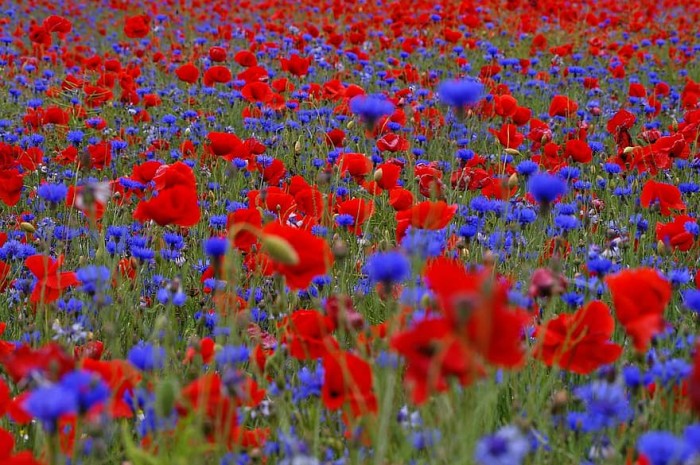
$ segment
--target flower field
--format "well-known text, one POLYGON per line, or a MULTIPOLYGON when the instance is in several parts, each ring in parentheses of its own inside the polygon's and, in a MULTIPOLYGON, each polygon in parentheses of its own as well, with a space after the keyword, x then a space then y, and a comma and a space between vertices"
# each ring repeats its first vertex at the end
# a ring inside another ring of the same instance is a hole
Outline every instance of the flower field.
POLYGON ((0 1, 0 465, 69 464, 375 465, 434 464, 525 465, 553 464, 700 465, 700 59, 700 2, 581 0, 346 1, 64 0, 0 1))

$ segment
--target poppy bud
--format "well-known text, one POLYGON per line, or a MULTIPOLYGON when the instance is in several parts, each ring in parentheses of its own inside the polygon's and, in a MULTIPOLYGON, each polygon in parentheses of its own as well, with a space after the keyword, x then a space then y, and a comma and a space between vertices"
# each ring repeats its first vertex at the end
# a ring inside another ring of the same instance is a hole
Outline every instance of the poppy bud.
POLYGON ((635 150, 636 147, 632 146, 629 146, 624 148, 623 153, 626 155, 630 153, 635 150))
POLYGON ((348 129, 352 129, 352 128, 354 125, 354 120, 350 120, 352 121, 349 121, 346 127, 348 129))
POLYGON ((517 174, 518 173, 514 173, 508 178, 507 185, 510 188, 516 187, 518 184, 519 180, 517 174))
POLYGON ((376 170, 373 175, 373 179, 377 182, 378 182, 382 179, 383 175, 383 170, 380 168, 376 170))
POLYGON ((31 223, 27 222, 21 222, 20 225, 20 229, 25 232, 31 234, 37 231, 35 228, 31 223))
POLYGON ((299 138, 295 143, 294 148, 294 150, 296 154, 300 154, 302 150, 301 141, 299 138))
POLYGON ((162 417, 168 417, 172 413, 175 403, 175 395, 176 389, 174 381, 170 379, 162 380, 158 385, 156 392, 156 413, 162 417))
POLYGON ((510 148, 506 148, 504 149, 505 153, 506 153, 510 155, 518 155, 522 154, 516 149, 510 148))
POLYGON ((261 241, 262 248, 273 260, 285 265, 289 265, 294 266, 300 263, 300 259, 298 254, 289 242, 281 237, 272 235, 263 235, 261 241))

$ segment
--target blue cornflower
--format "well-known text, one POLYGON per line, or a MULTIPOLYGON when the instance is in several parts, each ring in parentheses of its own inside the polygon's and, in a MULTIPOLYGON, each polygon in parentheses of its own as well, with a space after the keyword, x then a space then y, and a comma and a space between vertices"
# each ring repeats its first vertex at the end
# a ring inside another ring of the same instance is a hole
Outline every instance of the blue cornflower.
POLYGON ((539 173, 531 176, 528 186, 528 190, 532 195, 536 201, 542 204, 548 204, 555 200, 557 197, 565 195, 567 191, 567 187, 566 182, 559 177, 543 173, 539 173))
POLYGON ((393 103, 381 95, 361 95, 355 97, 350 100, 350 109, 354 114, 358 115, 370 124, 373 124, 382 117, 390 115, 394 112, 395 107, 393 103))
POLYGON ((410 265, 409 261, 405 255, 396 251, 390 251, 372 255, 367 261, 366 269, 371 282, 389 284, 403 281, 409 277, 410 273, 410 265))
POLYGON ((696 423, 687 427, 684 432, 684 438, 689 446, 694 449, 695 454, 700 454, 700 423, 696 423))
POLYGON ((70 131, 69 131, 66 137, 67 141, 72 144, 77 146, 78 145, 83 141, 84 135, 83 131, 77 130, 72 130, 70 131))
POLYGON ((538 164, 530 160, 525 160, 521 162, 516 166, 516 172, 521 175, 528 176, 537 172, 538 168, 538 164))
POLYGON ((164 366, 165 358, 165 349, 161 347, 156 347, 151 344, 142 342, 132 348, 128 353, 127 358, 130 363, 142 371, 148 371, 160 369, 164 366))
POLYGON ((651 465, 682 465, 690 456, 693 452, 687 443, 682 439, 677 437, 670 432, 662 431, 650 431, 641 435, 637 442, 637 450, 647 458, 651 465))
POLYGON ((246 362, 250 357, 250 350, 244 345, 239 346, 225 345, 217 353, 215 357, 216 362, 219 367, 226 365, 234 365, 246 362))
POLYGON ((109 388, 103 380, 94 373, 86 371, 75 371, 64 376, 60 382, 61 386, 73 392, 76 397, 79 412, 87 412, 92 407, 109 399, 111 392, 109 388))
POLYGON ((441 255, 447 244, 446 230, 422 230, 409 227, 404 237, 401 242, 401 247, 408 255, 415 256, 419 256, 424 259, 441 255))
POLYGON ((506 426, 494 434, 484 437, 477 443, 474 454, 474 458, 477 463, 481 465, 520 465, 530 450, 530 443, 523 433, 516 426, 506 426))
POLYGON ((67 414, 76 413, 78 409, 78 400, 77 395, 73 390, 60 385, 52 385, 38 388, 31 392, 24 403, 24 409, 35 418, 42 422, 44 429, 49 433, 55 433, 57 424, 60 417, 67 414))
POLYGON ((68 191, 68 187, 63 184, 52 184, 46 183, 39 186, 37 192, 40 197, 49 202, 55 204, 60 203, 65 201, 68 191))
POLYGON ((205 241, 204 246, 204 250, 206 254, 215 257, 220 257, 226 254, 228 248, 229 242, 226 238, 222 237, 211 237, 205 241))
POLYGON ((340 214, 335 217, 335 221, 338 226, 344 227, 348 227, 353 225, 356 219, 352 216, 354 215, 346 214, 340 214))
POLYGON ((602 276, 606 274, 610 271, 612 266, 612 262, 605 258, 599 257, 588 260, 587 265, 588 270, 595 273, 599 276, 602 276))
POLYGON ((700 313, 700 290, 694 289, 689 289, 682 292, 684 306, 696 313, 700 313))
POLYGON ((440 100, 447 105, 458 108, 462 108, 468 105, 475 105, 484 95, 484 85, 477 81, 472 79, 454 79, 441 82, 437 90, 440 100))
POLYGON ((109 285, 110 275, 110 271, 107 267, 90 265, 86 267, 81 268, 76 271, 76 275, 82 284, 82 290, 88 294, 93 295, 106 289, 109 285))
POLYGON ((621 385, 600 380, 596 380, 589 384, 577 388, 574 393, 584 404, 586 411, 582 413, 574 413, 572 417, 576 419, 576 428, 586 432, 590 432, 616 426, 631 419, 633 412, 626 393, 621 385))

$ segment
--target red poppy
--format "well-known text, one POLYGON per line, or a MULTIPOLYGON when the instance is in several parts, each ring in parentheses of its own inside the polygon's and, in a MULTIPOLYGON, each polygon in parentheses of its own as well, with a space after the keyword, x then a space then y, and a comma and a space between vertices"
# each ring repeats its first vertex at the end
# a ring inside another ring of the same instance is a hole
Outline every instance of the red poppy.
POLYGON ((243 96, 247 101, 255 103, 267 103, 272 99, 273 95, 272 89, 270 87, 267 83, 258 81, 248 83, 242 88, 241 92, 243 96))
POLYGON ((272 262, 274 270, 286 277, 286 285, 292 289, 306 289, 314 277, 326 274, 333 265, 333 256, 329 245, 324 239, 314 236, 311 232, 284 225, 278 222, 271 222, 263 228, 262 249, 272 262))
POLYGON ((393 153, 405 151, 409 149, 410 147, 408 140, 394 133, 390 133, 385 135, 380 139, 376 143, 377 148, 382 152, 388 151, 393 153))
POLYGON ((377 400, 373 390, 372 368, 366 361, 353 354, 346 352, 336 352, 326 355, 323 359, 324 377, 321 396, 325 407, 330 410, 337 410, 349 405, 353 416, 358 416, 370 413, 374 413, 378 410, 377 400))
POLYGON ((353 217, 353 224, 347 228, 356 235, 362 235, 362 225, 374 214, 374 202, 358 198, 354 198, 338 203, 337 206, 337 212, 341 215, 349 215, 353 217))
POLYGON ((585 141, 577 139, 571 139, 566 142, 565 146, 564 153, 567 158, 570 158, 579 163, 588 163, 592 161, 592 150, 588 144, 585 141))
POLYGON ((238 51, 234 57, 234 61, 241 66, 248 68, 252 67, 257 66, 257 59, 251 51, 247 50, 238 51))
POLYGON ((363 154, 359 153, 345 153, 338 159, 337 163, 340 168, 340 173, 343 177, 347 172, 353 177, 356 182, 361 183, 368 174, 372 171, 373 165, 372 160, 363 154))
POLYGON ((635 348, 638 352, 645 352, 653 336, 663 331, 665 327, 664 312, 672 297, 672 287, 670 283, 659 275, 657 271, 651 268, 639 268, 632 270, 626 270, 606 278, 606 282, 612 294, 616 317, 633 341, 635 348))
POLYGON ((232 398, 227 395, 220 377, 218 373, 209 373, 201 376, 186 386, 181 391, 181 397, 183 401, 177 403, 177 410, 182 415, 194 412, 205 416, 213 428, 212 435, 225 433, 230 434, 238 426, 236 405, 232 398))
POLYGON ((312 60, 312 57, 302 58, 295 54, 293 54, 289 59, 281 58, 280 60, 282 69, 288 72, 293 75, 300 77, 304 77, 308 74, 308 70, 312 60))
POLYGON ((248 192, 249 205, 252 207, 262 207, 267 210, 277 214, 280 222, 286 221, 295 210, 297 206, 293 196, 278 187, 271 186, 263 190, 256 190, 248 192))
POLYGON ((184 82, 192 84, 196 83, 199 78, 200 71, 196 66, 191 63, 187 63, 179 67, 175 71, 175 73, 180 80, 184 82))
POLYGON ((503 147, 512 149, 516 149, 523 143, 525 136, 517 131, 517 126, 514 124, 503 124, 499 132, 493 129, 489 129, 489 132, 498 138, 499 142, 503 147))
POLYGON ((508 309, 508 284, 502 280, 493 277, 491 270, 485 269, 479 272, 468 272, 461 262, 442 257, 429 262, 424 273, 426 282, 435 295, 442 313, 460 339, 491 364, 507 367, 518 367, 524 362, 523 332, 529 317, 522 309, 508 309))
MULTIPOLYGON (((262 228, 262 216, 259 210, 255 208, 246 208, 237 210, 229 214, 227 220, 227 230, 231 231, 232 228, 236 228, 236 225, 246 224, 255 228, 262 228)), ((233 241, 235 247, 245 252, 249 252, 258 241, 258 239, 256 235, 244 229, 240 229, 234 234, 233 241)))
POLYGON ((25 261, 25 265, 38 280, 29 299, 33 303, 51 303, 58 299, 63 291, 67 288, 78 284, 79 282, 74 272, 60 272, 59 269, 64 261, 61 255, 56 261, 52 257, 41 255, 35 255, 28 257, 25 261))
POLYGON ((698 341, 695 346, 694 362, 693 369, 688 381, 688 394, 691 406, 696 414, 700 415, 700 341, 698 341))
POLYGON ((338 349, 338 343, 332 335, 335 327, 332 319, 315 310, 297 310, 282 320, 279 325, 283 330, 280 342, 287 345, 290 356, 299 360, 312 360, 323 357, 329 353, 338 349))
POLYGON ((330 145, 336 148, 343 147, 346 135, 344 131, 340 129, 335 128, 325 134, 325 141, 330 145))
POLYGON ((389 190, 395 188, 400 177, 402 168, 400 164, 390 162, 386 162, 377 166, 374 174, 374 178, 380 188, 389 190))
POLYGON ((125 35, 130 38, 142 38, 147 36, 150 31, 150 17, 147 15, 138 15, 136 16, 128 17, 125 19, 124 32, 125 35))
POLYGON ((90 157, 90 167, 98 170, 102 170, 107 165, 111 164, 111 146, 109 142, 103 142, 105 141, 90 145, 86 148, 90 157))
POLYGON ((232 74, 230 70, 226 67, 217 65, 209 68, 205 73, 203 79, 204 85, 210 87, 216 83, 227 84, 232 78, 232 74))
POLYGON ((444 319, 425 319, 420 321, 412 327, 396 334, 391 339, 390 346, 406 359, 406 370, 404 374, 404 385, 410 394, 412 402, 419 405, 425 402, 432 392, 445 392, 449 387, 449 380, 454 377, 461 385, 467 385, 483 374, 484 370, 466 346, 460 342, 452 331, 451 325, 444 319))
POLYGON ((67 19, 61 16, 51 15, 44 20, 42 24, 45 30, 50 33, 55 32, 61 34, 66 34, 70 32, 72 28, 72 23, 67 19))
POLYGON ((390 190, 389 197, 389 203, 394 210, 399 211, 410 209, 414 201, 414 197, 411 191, 402 187, 396 187, 390 190))
POLYGON ((229 133, 217 132, 212 131, 207 134, 207 138, 210 142, 209 149, 213 155, 222 157, 229 161, 230 161, 238 155, 243 152, 243 141, 234 134, 229 133))
POLYGON ((17 204, 20 199, 23 186, 23 181, 24 175, 20 173, 18 169, 8 169, 4 170, 0 170, 0 199, 7 205, 11 207, 17 204))
POLYGON ((6 354, 0 358, 0 363, 15 384, 17 384, 26 379, 33 374, 38 373, 50 380, 54 381, 58 381, 67 373, 73 370, 75 365, 73 358, 66 354, 62 347, 56 343, 51 342, 37 349, 24 345, 6 354))
POLYGON ((645 184, 641 193, 640 202, 643 207, 648 208, 653 204, 658 203, 662 216, 671 216, 671 210, 678 210, 683 211, 687 208, 682 199, 680 190, 675 185, 657 182, 653 180, 648 180, 645 184))
POLYGON ((549 112, 550 117, 558 116, 565 117, 569 117, 575 113, 578 109, 578 104, 574 101, 565 96, 561 95, 555 95, 550 103, 549 112))
POLYGON ((656 234, 657 240, 661 242, 668 247, 675 250, 679 250, 685 252, 691 249, 695 243, 695 237, 686 227, 687 223, 696 224, 696 219, 687 215, 679 215, 674 217, 672 222, 667 223, 657 222, 656 227, 656 234))
POLYGON ((549 366, 557 365, 563 369, 579 374, 589 374, 601 366, 613 363, 618 359, 622 352, 622 347, 609 341, 614 330, 614 320, 607 306, 599 301, 592 301, 572 314, 561 314, 548 322, 537 330, 537 336, 541 338, 541 342, 536 349, 535 356, 549 366))
POLYGON ((143 222, 151 219, 161 226, 172 224, 186 227, 196 225, 202 215, 198 204, 196 182, 193 172, 188 166, 181 162, 177 162, 172 165, 163 165, 159 167, 155 179, 157 194, 147 201, 141 201, 132 215, 137 220, 143 222))
POLYGON ((227 53, 226 49, 218 46, 214 46, 209 49, 209 57, 212 61, 217 62, 222 62, 226 61, 227 53))
POLYGON ((195 346, 188 347, 185 354, 185 363, 191 363, 196 357, 200 358, 202 363, 209 364, 213 360, 215 353, 215 341, 209 337, 205 337, 195 346))
POLYGON ((397 227, 396 231, 397 241, 402 239, 409 227, 432 230, 436 230, 441 229, 447 226, 454 216, 457 210, 457 205, 449 205, 443 201, 425 201, 417 204, 408 209, 396 212, 397 227))

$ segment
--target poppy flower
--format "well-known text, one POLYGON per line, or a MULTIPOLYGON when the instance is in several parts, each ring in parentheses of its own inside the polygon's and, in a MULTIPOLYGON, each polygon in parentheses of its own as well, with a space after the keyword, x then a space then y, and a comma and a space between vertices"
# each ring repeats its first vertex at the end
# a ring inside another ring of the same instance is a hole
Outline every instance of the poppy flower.
POLYGON ((200 71, 196 66, 191 63, 186 64, 182 65, 175 70, 175 73, 180 80, 187 83, 192 84, 196 83, 199 78, 200 71))
POLYGON ((543 361, 548 366, 556 365, 565 370, 584 375, 589 374, 601 366, 613 363, 618 359, 622 352, 622 347, 610 341, 614 330, 614 320, 607 306, 599 301, 592 301, 572 314, 561 314, 538 329, 536 336, 542 339, 535 352, 535 356, 543 361))
MULTIPOLYGON (((227 230, 230 230, 238 224, 246 224, 256 228, 262 228, 262 216, 259 210, 255 208, 245 208, 229 213, 227 220, 227 230)), ((258 241, 258 239, 256 235, 244 229, 242 229, 234 234, 233 243, 236 248, 245 252, 249 252, 258 241)))
POLYGON ((348 225, 348 229, 355 234, 360 236, 362 233, 362 225, 374 214, 374 202, 358 198, 354 198, 338 203, 337 206, 337 213, 340 215, 346 215, 352 218, 353 222, 348 225))
POLYGON ((280 342, 287 345, 290 356, 299 360, 312 360, 323 357, 338 349, 338 343, 332 335, 335 327, 332 319, 315 310, 297 310, 282 320, 279 325, 283 330, 280 342))
POLYGON ((79 282, 74 272, 60 272, 59 269, 64 261, 62 256, 55 260, 51 257, 42 255, 35 255, 28 257, 25 261, 25 265, 35 277, 38 280, 29 299, 33 303, 51 303, 58 299, 63 291, 68 287, 77 285, 79 282))
POLYGON ((213 155, 222 157, 229 161, 233 160, 240 152, 243 152, 243 141, 234 134, 229 133, 217 132, 212 131, 207 134, 207 138, 210 142, 209 149, 213 155))
POLYGON ((340 173, 342 177, 347 173, 353 177, 355 181, 359 183, 372 171, 373 165, 372 160, 363 154, 359 153, 345 153, 338 159, 337 163, 340 167, 340 173))
POLYGON ((457 210, 457 205, 449 205, 443 201, 426 201, 416 204, 408 209, 396 212, 397 227, 396 232, 397 242, 403 238, 408 227, 432 230, 442 229, 448 225, 454 216, 457 210))
POLYGON ((374 179, 380 188, 390 190, 396 187, 401 174, 402 168, 398 163, 386 162, 377 166, 374 175, 374 179))
POLYGON ((0 198, 6 205, 11 207, 15 205, 19 202, 24 183, 23 185, 24 174, 22 174, 16 169, 9 169, 5 170, 0 170, 0 198))
POLYGON ((393 153, 405 151, 409 149, 410 147, 409 141, 394 133, 390 133, 385 135, 380 139, 376 143, 377 148, 382 152, 388 151, 393 153))
POLYGON ((196 181, 192 170, 182 162, 177 162, 172 165, 163 165, 159 167, 154 178, 157 194, 147 201, 141 200, 133 214, 134 219, 143 222, 151 220, 162 226, 173 224, 186 227, 196 225, 202 215, 197 200, 196 181))
POLYGON ((206 70, 204 74, 203 81, 205 86, 210 87, 216 83, 227 84, 232 78, 232 73, 228 68, 223 66, 217 65, 218 66, 213 66, 206 70))
POLYGON ((497 137, 501 145, 506 148, 512 149, 516 149, 523 143, 525 136, 517 131, 517 126, 514 124, 504 124, 498 132, 493 129, 488 129, 492 134, 497 137))
POLYGON ((325 240, 316 236, 306 230, 299 229, 276 222, 271 222, 262 229, 262 249, 266 256, 273 262, 273 270, 285 276, 287 286, 293 289, 307 289, 314 277, 326 274, 333 264, 333 256, 329 245, 325 240))
POLYGON ((671 222, 667 223, 657 222, 656 227, 656 234, 657 240, 674 250, 685 252, 689 251, 695 244, 697 225, 696 219, 687 215, 677 215, 671 222))
POLYGON ((23 345, 0 358, 0 363, 15 384, 19 383, 34 374, 39 374, 52 381, 58 381, 67 373, 73 370, 75 366, 75 362, 73 358, 66 354, 62 347, 54 342, 46 344, 39 348, 32 348, 27 345, 23 345))
POLYGON ((661 277, 657 271, 651 268, 638 268, 631 270, 626 270, 606 278, 606 282, 613 297, 615 315, 633 341, 635 349, 642 353, 646 351, 653 336, 663 331, 665 327, 664 314, 666 308, 671 299, 672 293, 671 283, 661 277))
POLYGON ((575 113, 578 109, 578 104, 574 101, 565 96, 561 95, 555 95, 550 104, 549 110, 548 112, 550 117, 558 116, 565 117, 569 117, 575 113))
POLYGON ((55 32, 61 34, 68 34, 72 29, 72 24, 69 20, 64 17, 56 15, 51 15, 44 19, 42 24, 44 28, 47 32, 51 33, 55 32))
POLYGON ((338 410, 349 404, 353 417, 376 412, 378 408, 377 399, 373 391, 372 368, 366 361, 355 355, 348 352, 334 352, 326 355, 323 360, 324 375, 321 396, 325 407, 330 410, 338 410))
POLYGON ((465 345, 459 341, 446 319, 440 318, 430 318, 421 320, 409 329, 397 333, 391 338, 390 347, 406 359, 406 370, 404 374, 404 384, 409 393, 413 403, 419 405, 424 403, 432 393, 447 391, 450 385, 449 380, 455 378, 461 385, 466 386, 484 373, 484 369, 465 345))
POLYGON ((281 58, 280 60, 282 69, 286 71, 295 76, 302 77, 306 76, 308 72, 312 59, 311 57, 303 58, 300 57, 296 54, 292 54, 290 58, 281 58))
POLYGON ((125 35, 130 38, 143 38, 147 36, 150 31, 150 17, 147 15, 138 15, 126 18, 123 30, 125 35))
POLYGON ((588 163, 592 161, 592 150, 588 144, 585 141, 577 139, 572 139, 567 141, 565 145, 564 152, 565 156, 579 163, 588 163))
POLYGON ((648 180, 645 184, 642 190, 640 200, 641 205, 646 208, 650 208, 654 204, 658 203, 660 211, 663 216, 671 216, 671 210, 685 210, 686 206, 682 199, 680 190, 675 185, 657 182, 653 180, 648 180))
POLYGON ((209 57, 212 61, 217 62, 222 62, 226 61, 227 53, 226 49, 218 46, 214 46, 209 49, 209 57))
POLYGON ((492 364, 510 368, 520 367, 524 362, 523 331, 529 318, 523 310, 509 308, 508 303, 509 286, 502 280, 493 277, 491 271, 487 269, 479 272, 468 272, 462 263, 441 256, 429 263, 424 272, 425 281, 436 297, 440 310, 459 338, 485 360, 492 364))
POLYGON ((273 93, 269 85, 264 82, 257 81, 248 83, 242 88, 241 93, 246 100, 253 103, 267 103, 272 99, 273 93))

